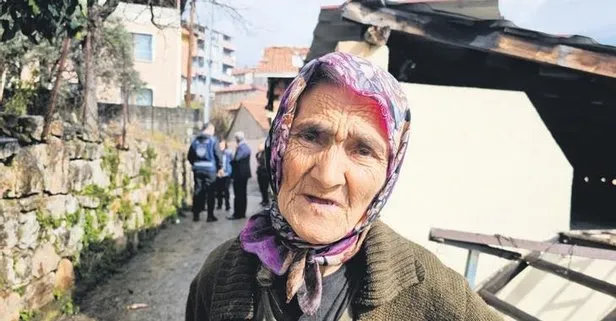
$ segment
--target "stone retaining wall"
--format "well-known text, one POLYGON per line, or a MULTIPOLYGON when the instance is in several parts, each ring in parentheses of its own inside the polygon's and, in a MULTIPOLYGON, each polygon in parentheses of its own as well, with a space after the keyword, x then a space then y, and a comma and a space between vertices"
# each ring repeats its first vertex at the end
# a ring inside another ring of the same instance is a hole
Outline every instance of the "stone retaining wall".
POLYGON ((131 129, 128 135, 127 147, 121 150, 116 148, 112 138, 96 142, 78 127, 59 122, 52 123, 51 135, 45 143, 41 140, 43 118, 34 116, 17 117, 0 115, 0 157, 0 320, 18 320, 21 313, 26 315, 58 300, 67 310, 72 306, 71 293, 83 283, 96 282, 96 275, 91 275, 102 262, 108 262, 110 257, 135 250, 142 236, 161 225, 165 219, 176 215, 192 185, 189 165, 185 160, 185 146, 161 134, 131 129))

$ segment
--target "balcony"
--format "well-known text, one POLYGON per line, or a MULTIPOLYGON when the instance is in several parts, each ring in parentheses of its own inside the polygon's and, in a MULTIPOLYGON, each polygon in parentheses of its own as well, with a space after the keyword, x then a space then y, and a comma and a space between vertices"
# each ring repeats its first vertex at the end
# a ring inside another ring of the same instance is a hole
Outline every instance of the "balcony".
POLYGON ((233 56, 224 55, 222 58, 222 62, 223 64, 228 66, 235 67, 236 63, 236 58, 233 56))
POLYGON ((235 83, 235 79, 233 76, 225 74, 226 73, 220 72, 214 72, 212 76, 212 78, 226 83, 233 84, 235 83))
POLYGON ((222 42, 221 40, 221 44, 223 48, 231 51, 235 51, 236 49, 232 42, 230 41, 223 40, 222 42))

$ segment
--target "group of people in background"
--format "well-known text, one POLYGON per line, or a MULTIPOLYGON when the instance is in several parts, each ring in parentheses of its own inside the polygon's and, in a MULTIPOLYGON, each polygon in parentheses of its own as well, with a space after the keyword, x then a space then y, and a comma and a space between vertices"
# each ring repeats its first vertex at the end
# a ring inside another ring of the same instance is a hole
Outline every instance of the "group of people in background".
MULTIPOLYGON (((245 140, 244 132, 239 131, 234 133, 234 138, 236 142, 236 147, 233 151, 225 140, 216 138, 215 133, 215 127, 211 124, 205 124, 201 131, 193 140, 190 145, 187 158, 192 166, 194 177, 193 206, 192 204, 193 221, 199 221, 201 212, 207 208, 207 222, 214 222, 218 220, 214 213, 215 209, 221 210, 224 204, 226 212, 231 210, 229 187, 233 186, 233 214, 226 218, 230 220, 245 219, 247 209, 247 190, 248 180, 252 177, 250 163, 251 149, 245 140)), ((257 178, 262 198, 261 206, 269 206, 269 178, 267 171, 266 162, 263 151, 263 144, 260 144, 256 155, 257 163, 257 178)))

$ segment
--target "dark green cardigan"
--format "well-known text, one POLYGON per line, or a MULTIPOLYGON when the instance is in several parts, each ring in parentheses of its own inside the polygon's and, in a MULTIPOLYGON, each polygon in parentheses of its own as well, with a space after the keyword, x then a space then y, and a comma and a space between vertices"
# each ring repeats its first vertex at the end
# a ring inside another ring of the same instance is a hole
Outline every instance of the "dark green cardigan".
MULTIPOLYGON (((354 259, 363 269, 356 273, 362 273, 360 288, 352 304, 352 310, 356 320, 380 320, 413 321, 417 320, 460 321, 484 321, 503 320, 500 316, 484 303, 481 298, 472 291, 463 277, 443 264, 431 253, 422 247, 403 238, 382 222, 376 221, 370 230, 361 250, 354 259)), ((211 253, 200 271, 191 283, 186 310, 186 321, 250 320, 254 317, 255 308, 260 295, 256 280, 257 270, 260 264, 256 256, 243 251, 237 238, 223 243, 211 253)))

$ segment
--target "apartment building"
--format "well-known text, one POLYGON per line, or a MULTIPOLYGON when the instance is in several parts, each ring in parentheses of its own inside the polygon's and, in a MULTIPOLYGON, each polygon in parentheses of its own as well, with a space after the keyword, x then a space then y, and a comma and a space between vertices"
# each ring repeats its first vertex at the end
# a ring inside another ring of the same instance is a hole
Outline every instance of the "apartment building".
MULTIPOLYGON (((168 5, 162 6, 154 6, 151 11, 148 4, 129 3, 121 2, 110 17, 120 21, 133 36, 135 67, 145 85, 141 90, 130 97, 130 104, 146 106, 167 107, 179 107, 183 94, 181 90, 181 56, 182 52, 181 37, 181 15, 179 1, 168 1, 168 5), (152 23, 152 18, 156 24, 152 23)), ((102 103, 118 104, 122 103, 122 94, 118 84, 100 84, 97 91, 98 101, 102 103)))
POLYGON ((212 38, 211 45, 212 67, 211 78, 211 92, 235 84, 235 79, 232 74, 233 69, 236 65, 235 48, 230 35, 217 30, 210 31, 208 27, 196 24, 193 25, 193 52, 189 54, 189 49, 190 33, 186 22, 182 22, 182 74, 181 79, 182 93, 186 92, 188 73, 188 63, 192 64, 192 72, 191 93, 196 101, 204 101, 204 95, 206 91, 206 82, 209 72, 208 60, 209 56, 208 45, 208 37, 210 34, 212 38))

